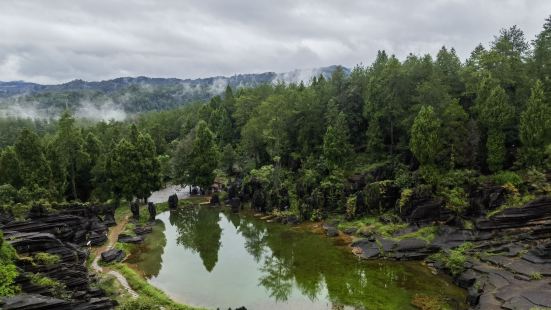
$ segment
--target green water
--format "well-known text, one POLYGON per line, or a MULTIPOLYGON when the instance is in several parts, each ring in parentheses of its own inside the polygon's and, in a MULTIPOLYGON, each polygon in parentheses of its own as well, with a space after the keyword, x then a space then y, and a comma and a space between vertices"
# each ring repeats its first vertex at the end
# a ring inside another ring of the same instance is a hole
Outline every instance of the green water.
POLYGON ((217 209, 204 207, 183 209, 159 214, 153 233, 148 235, 143 245, 136 248, 128 261, 143 272, 150 283, 168 293, 173 299, 188 304, 210 308, 228 309, 244 306, 250 309, 412 309, 411 300, 415 294, 438 296, 449 304, 451 309, 464 309, 465 293, 443 278, 432 275, 426 268, 415 262, 366 261, 358 259, 348 249, 333 245, 334 240, 301 229, 273 223, 267 223, 249 216, 221 212, 217 209))

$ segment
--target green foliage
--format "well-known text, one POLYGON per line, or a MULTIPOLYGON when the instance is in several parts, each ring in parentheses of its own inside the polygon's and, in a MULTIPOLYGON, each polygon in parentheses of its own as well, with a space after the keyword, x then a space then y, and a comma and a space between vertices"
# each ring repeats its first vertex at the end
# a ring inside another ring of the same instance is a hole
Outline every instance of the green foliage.
POLYGON ((196 135, 192 145, 190 165, 189 170, 190 180, 192 185, 197 185, 207 190, 213 182, 215 177, 214 172, 217 166, 218 160, 218 154, 215 143, 213 134, 207 126, 206 122, 200 121, 196 128, 196 135))
POLYGON ((467 252, 473 248, 473 243, 467 242, 456 248, 446 251, 442 251, 438 253, 431 255, 429 258, 440 263, 446 268, 455 276, 460 274, 464 270, 465 266, 468 256, 467 252))
POLYGON ((533 272, 530 274, 530 278, 533 280, 539 280, 543 279, 543 275, 542 277, 541 273, 537 272, 533 272))
POLYGON ((542 83, 538 79, 531 91, 531 95, 528 101, 526 108, 522 113, 520 119, 519 130, 520 140, 522 144, 522 154, 524 163, 528 166, 542 166, 544 157, 544 146, 551 143, 551 107, 549 102, 545 102, 544 92, 542 83))
POLYGON ((409 188, 404 188, 406 189, 403 189, 400 195, 399 204, 398 202, 400 212, 402 212, 402 211, 407 204, 409 203, 411 198, 413 194, 413 190, 409 188))
POLYGON ((463 188, 459 187, 454 187, 456 188, 446 189, 440 192, 440 194, 445 200, 445 207, 450 210, 458 214, 460 214, 467 208, 469 204, 468 197, 463 188))
POLYGON ((414 121, 411 131, 410 148, 412 152, 421 165, 433 164, 441 147, 439 134, 440 122, 436 116, 434 109, 430 106, 423 106, 414 121))
POLYGON ((325 134, 323 141, 323 154, 328 167, 332 169, 342 168, 347 159, 352 152, 350 144, 348 142, 349 136, 344 113, 340 111, 333 124, 330 124, 325 134))
POLYGON ((0 230, 0 296, 8 296, 16 294, 20 291, 20 287, 14 283, 15 279, 19 274, 15 265, 16 253, 12 246, 8 243, 3 240, 3 234, 0 230))
POLYGON ((43 275, 39 273, 34 273, 30 275, 30 279, 31 283, 38 286, 47 288, 53 296, 60 298, 65 299, 69 298, 69 294, 66 290, 66 286, 59 281, 43 275))
POLYGON ((4 204, 7 205, 14 203, 18 198, 18 191, 10 184, 2 184, 4 185, 0 185, 0 205, 4 204))
POLYGON ((514 185, 515 187, 519 187, 523 182, 522 178, 516 173, 512 171, 500 171, 492 176, 494 183, 502 186, 508 183, 514 185))
POLYGON ((34 255, 33 261, 36 263, 43 265, 54 265, 60 262, 60 258, 59 255, 51 254, 50 254, 46 252, 39 252, 34 255))

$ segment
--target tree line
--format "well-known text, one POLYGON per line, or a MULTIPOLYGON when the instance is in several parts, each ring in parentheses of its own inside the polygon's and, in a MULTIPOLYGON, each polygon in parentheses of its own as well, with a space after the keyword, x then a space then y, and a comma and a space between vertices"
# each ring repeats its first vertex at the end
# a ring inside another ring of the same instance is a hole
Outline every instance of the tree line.
POLYGON ((551 17, 536 38, 529 43, 520 29, 515 26, 502 30, 487 47, 478 44, 467 60, 461 61, 453 48, 442 47, 436 56, 411 54, 402 60, 381 50, 370 66, 357 66, 349 73, 338 67, 330 78, 316 77, 307 84, 265 84, 253 88, 227 89, 225 93, 205 103, 196 103, 168 111, 144 113, 125 122, 102 122, 79 127, 72 116, 66 113, 49 129, 38 133, 28 129, 22 130, 14 144, 3 148, 0 158, 0 183, 3 192, 19 193, 12 200, 43 198, 65 200, 144 198, 166 181, 208 187, 216 177, 241 179, 245 187, 253 180, 275 200, 286 201, 279 196, 289 196, 293 207, 310 217, 319 204, 335 210, 346 210, 348 201, 343 191, 347 178, 385 166, 389 171, 383 179, 389 179, 403 191, 418 183, 432 185, 432 191, 446 197, 459 191, 453 186, 441 188, 439 181, 451 173, 487 175, 534 169, 543 173, 550 170, 551 151, 551 17))

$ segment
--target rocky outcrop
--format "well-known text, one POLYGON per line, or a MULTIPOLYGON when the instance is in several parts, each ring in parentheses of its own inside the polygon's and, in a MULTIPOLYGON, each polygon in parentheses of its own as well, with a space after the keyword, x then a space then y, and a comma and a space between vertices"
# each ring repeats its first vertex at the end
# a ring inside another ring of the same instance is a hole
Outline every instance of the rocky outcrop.
MULTIPOLYGON (((364 239, 360 239, 352 243, 353 252, 365 259, 385 258, 394 259, 424 259, 439 251, 447 252, 469 241, 472 246, 464 255, 469 258, 464 265, 464 271, 455 276, 455 283, 468 290, 468 301, 474 309, 518 309, 551 308, 551 197, 540 197, 522 207, 506 209, 489 218, 483 217, 476 219, 474 229, 464 229, 448 225, 439 225, 435 235, 430 242, 416 238, 407 238, 406 234, 416 232, 417 226, 397 233, 390 238, 371 235, 364 239)), ((443 219, 442 213, 435 212, 438 204, 427 203, 415 206, 405 215, 412 223, 417 218, 443 219), (420 212, 418 217, 415 212, 420 212)), ((485 210, 499 206, 500 190, 489 190, 478 203, 484 204, 485 210)), ((429 264, 441 270, 448 272, 447 268, 436 261, 429 260, 429 264)))
POLYGON ((19 270, 19 275, 16 279, 16 283, 21 287, 22 294, 7 298, 3 298, 0 302, 1 309, 111 309, 116 305, 113 301, 106 297, 103 291, 92 287, 94 279, 89 277, 86 262, 88 255, 87 249, 82 246, 100 244, 105 242, 107 229, 101 218, 102 209, 98 207, 76 205, 70 208, 50 211, 40 206, 33 207, 29 214, 29 220, 21 221, 9 221, 0 226, 4 233, 5 241, 11 244, 18 254, 16 265, 19 270), (53 284, 45 285, 36 278, 48 278, 53 284), (42 260, 38 257, 47 257, 47 260, 42 260))

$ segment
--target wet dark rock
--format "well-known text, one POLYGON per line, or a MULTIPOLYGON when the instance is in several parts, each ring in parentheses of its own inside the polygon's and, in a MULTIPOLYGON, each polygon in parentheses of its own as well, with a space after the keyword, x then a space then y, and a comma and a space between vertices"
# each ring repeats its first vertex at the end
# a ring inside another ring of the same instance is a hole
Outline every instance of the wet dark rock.
POLYGON ((155 218, 157 213, 155 204, 153 202, 149 202, 148 204, 149 220, 151 222, 155 221, 155 218))
POLYGON ((101 252, 101 257, 102 261, 109 263, 110 262, 117 261, 121 261, 123 260, 125 256, 124 251, 116 249, 111 249, 102 253, 101 252))
POLYGON ((122 243, 139 243, 143 242, 143 238, 140 236, 132 236, 124 234, 120 234, 118 238, 118 241, 122 243))
POLYGON ((28 214, 28 218, 33 219, 40 218, 44 217, 48 215, 48 212, 46 208, 41 204, 36 204, 32 206, 28 214))
POLYGON ((168 199, 168 205, 169 209, 176 209, 178 206, 178 198, 177 194, 172 194, 174 195, 170 195, 168 199))

